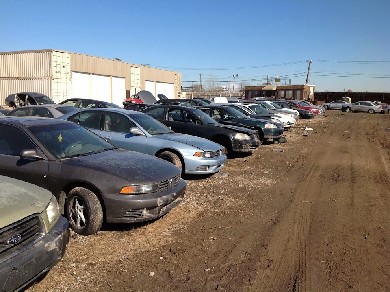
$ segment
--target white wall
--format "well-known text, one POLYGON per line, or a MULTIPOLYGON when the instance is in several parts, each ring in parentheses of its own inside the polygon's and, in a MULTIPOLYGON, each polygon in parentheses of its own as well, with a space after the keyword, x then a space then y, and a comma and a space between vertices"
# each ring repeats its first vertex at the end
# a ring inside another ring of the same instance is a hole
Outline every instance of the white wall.
POLYGON ((74 72, 72 72, 72 97, 77 98, 89 98, 114 103, 122 107, 126 94, 125 83, 125 78, 106 76, 74 72))

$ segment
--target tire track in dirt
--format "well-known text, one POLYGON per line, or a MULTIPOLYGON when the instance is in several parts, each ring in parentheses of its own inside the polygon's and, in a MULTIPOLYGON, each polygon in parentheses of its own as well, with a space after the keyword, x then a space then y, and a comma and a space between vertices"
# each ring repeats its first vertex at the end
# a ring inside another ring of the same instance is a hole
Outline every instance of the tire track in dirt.
MULTIPOLYGON (((384 243, 390 240, 387 230, 390 221, 386 211, 389 205, 389 191, 381 191, 382 185, 389 187, 389 179, 382 173, 389 173, 383 152, 375 141, 371 141, 368 133, 360 132, 355 129, 373 128, 361 125, 369 121, 357 116, 342 117, 342 124, 333 124, 328 131, 318 142, 323 147, 313 147, 313 151, 307 159, 306 170, 302 171, 302 179, 294 188, 293 200, 273 233, 267 253, 261 260, 273 263, 265 270, 258 269, 258 274, 250 289, 252 291, 308 291, 341 290, 356 288, 370 290, 370 278, 376 277, 378 288, 388 287, 384 280, 388 275, 387 271, 381 276, 374 276, 372 271, 384 269, 378 254, 389 256, 383 248, 384 243), (372 233, 378 234, 380 238, 379 250, 373 249, 372 243, 365 239, 372 233), (367 218, 374 218, 375 225, 367 224, 367 218), (370 262, 372 272, 364 268, 370 262), (375 210, 382 214, 375 219, 375 210)), ((373 123, 380 122, 380 117, 372 115, 373 123)))

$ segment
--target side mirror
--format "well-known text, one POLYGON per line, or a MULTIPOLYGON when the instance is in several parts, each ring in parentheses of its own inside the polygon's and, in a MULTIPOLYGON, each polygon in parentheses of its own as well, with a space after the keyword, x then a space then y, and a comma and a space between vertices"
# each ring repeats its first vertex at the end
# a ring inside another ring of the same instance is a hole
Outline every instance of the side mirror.
POLYGON ((130 133, 134 135, 139 136, 144 135, 144 133, 137 127, 134 127, 130 128, 130 133))
POLYGON ((44 158, 40 155, 39 155, 35 149, 26 149, 21 151, 20 156, 22 159, 33 160, 43 160, 44 158))

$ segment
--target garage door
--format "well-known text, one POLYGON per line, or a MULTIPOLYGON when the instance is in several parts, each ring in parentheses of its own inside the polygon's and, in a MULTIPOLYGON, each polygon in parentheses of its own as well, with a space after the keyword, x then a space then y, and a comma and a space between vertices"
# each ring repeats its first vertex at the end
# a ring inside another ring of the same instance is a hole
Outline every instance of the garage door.
POLYGON ((122 103, 125 98, 126 94, 125 83, 125 78, 98 75, 82 73, 72 72, 72 96, 76 98, 89 98, 114 103, 122 107, 122 103))
POLYGON ((163 94, 167 97, 172 99, 173 98, 177 98, 175 97, 174 84, 166 83, 164 83, 156 82, 156 96, 159 94, 163 94))
POLYGON ((152 96, 156 96, 156 92, 155 83, 154 81, 145 81, 145 90, 150 92, 154 95, 152 96))

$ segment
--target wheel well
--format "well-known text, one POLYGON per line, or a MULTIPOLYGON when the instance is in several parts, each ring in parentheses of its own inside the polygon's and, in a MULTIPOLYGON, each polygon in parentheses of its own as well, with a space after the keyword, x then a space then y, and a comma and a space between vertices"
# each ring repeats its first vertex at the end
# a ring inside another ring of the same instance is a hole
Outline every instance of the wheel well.
POLYGON ((98 188, 91 184, 89 184, 85 182, 73 182, 64 187, 60 194, 60 197, 58 198, 59 206, 61 212, 64 216, 65 205, 67 197, 69 193, 73 188, 78 187, 82 187, 90 190, 95 193, 99 200, 101 204, 103 212, 103 218, 107 217, 106 216, 106 211, 104 202, 102 194, 98 188))
POLYGON ((177 155, 180 159, 183 166, 183 170, 185 166, 184 159, 181 153, 175 149, 167 148, 163 149, 161 149, 155 153, 156 158, 159 155, 163 152, 168 151, 173 153, 177 155))
POLYGON ((228 153, 231 153, 233 151, 232 146, 232 142, 230 138, 224 135, 218 135, 211 138, 212 141, 219 144, 223 146, 227 149, 228 153))

